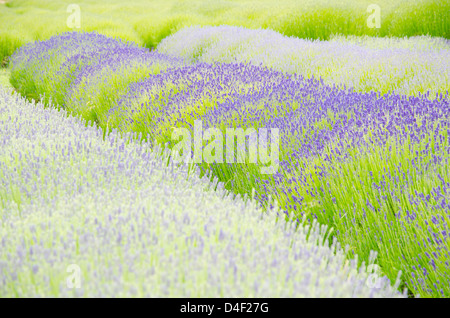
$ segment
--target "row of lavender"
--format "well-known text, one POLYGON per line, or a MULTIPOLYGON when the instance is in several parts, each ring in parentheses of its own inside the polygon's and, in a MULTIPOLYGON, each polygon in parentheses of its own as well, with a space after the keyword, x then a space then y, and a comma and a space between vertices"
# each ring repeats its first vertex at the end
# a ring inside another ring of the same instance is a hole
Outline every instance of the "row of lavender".
POLYGON ((109 118, 113 126, 125 131, 142 131, 162 143, 171 143, 171 126, 183 126, 193 129, 194 121, 200 119, 204 128, 218 127, 224 131, 228 127, 275 127, 280 130, 282 159, 279 173, 271 177, 260 175, 253 165, 206 164, 202 167, 210 169, 235 191, 249 194, 254 187, 258 197, 263 204, 271 194, 286 213, 298 217, 309 215, 323 223, 334 227, 341 242, 351 245, 356 253, 367 260, 371 249, 379 250, 383 269, 393 280, 399 269, 404 272, 405 285, 411 290, 425 295, 444 296, 450 291, 449 271, 449 229, 450 207, 449 196, 450 106, 448 96, 439 96, 432 101, 424 97, 410 97, 372 93, 364 94, 325 85, 319 80, 287 75, 264 68, 243 64, 212 64, 201 63, 151 76, 145 81, 130 85, 129 91, 109 113, 109 118))
POLYGON ((227 127, 263 127, 280 129, 282 159, 280 172, 273 176, 261 175, 255 164, 225 164, 199 165, 203 169, 210 169, 230 189, 243 194, 256 190, 256 196, 264 206, 269 196, 274 197, 282 210, 295 218, 303 217, 333 226, 336 236, 342 244, 349 244, 360 259, 369 260, 371 250, 378 250, 381 269, 393 281, 401 269, 403 273, 403 284, 416 294, 435 296, 450 296, 448 223, 450 211, 448 195, 450 175, 447 168, 449 156, 449 98, 441 95, 431 101, 426 96, 411 98, 395 95, 384 95, 374 92, 365 94, 326 85, 322 80, 287 74, 249 64, 193 64, 96 35, 71 33, 27 46, 13 56, 12 84, 28 96, 43 94, 54 99, 63 107, 99 124, 104 129, 118 128, 122 131, 140 132, 161 143, 171 143, 171 126, 192 128, 195 119, 201 119, 205 127, 215 127, 223 130, 227 127))
POLYGON ((158 46, 159 52, 185 58, 191 61, 210 62, 241 62, 267 66, 283 72, 301 74, 307 77, 320 77, 328 84, 341 84, 363 92, 374 91, 385 93, 389 91, 400 94, 417 96, 429 92, 431 97, 450 88, 450 42, 443 38, 421 37, 403 38, 382 38, 333 36, 329 41, 315 41, 285 36, 277 32, 267 29, 254 30, 235 26, 206 26, 185 28, 163 39, 158 46))
POLYGON ((82 114, 85 119, 98 122, 105 122, 105 111, 114 105, 129 83, 135 82, 145 78, 150 74, 159 72, 168 68, 179 67, 185 65, 184 60, 175 58, 139 47, 133 42, 127 42, 110 38, 96 33, 67 33, 53 37, 46 41, 39 41, 32 43, 17 50, 11 59, 14 65, 10 80, 11 84, 22 93, 27 96, 46 101, 51 100, 69 110, 82 114))
POLYGON ((323 226, 295 228, 295 223, 274 222, 276 210, 264 212, 250 201, 232 197, 220 184, 211 183, 186 167, 166 166, 167 155, 140 142, 135 135, 120 136, 115 132, 103 139, 103 131, 94 127, 86 127, 82 120, 55 109, 44 109, 44 105, 27 102, 24 98, 0 88, 0 226, 0 297, 54 297, 127 297, 134 296, 157 297, 400 297, 387 278, 380 277, 367 267, 358 267, 355 261, 346 265, 344 252, 335 240, 331 248, 327 245, 323 226))

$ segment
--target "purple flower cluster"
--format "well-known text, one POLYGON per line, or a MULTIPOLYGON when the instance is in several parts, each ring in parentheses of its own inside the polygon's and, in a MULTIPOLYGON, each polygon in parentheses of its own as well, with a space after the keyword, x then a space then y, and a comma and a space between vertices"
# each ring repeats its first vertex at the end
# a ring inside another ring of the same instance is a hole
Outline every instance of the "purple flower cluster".
POLYGON ((436 137, 450 126, 450 107, 448 95, 438 96, 433 100, 428 100, 429 95, 410 97, 391 94, 367 93, 359 93, 352 90, 326 85, 319 79, 312 78, 306 79, 297 75, 288 75, 266 68, 245 64, 215 64, 199 63, 194 65, 176 69, 171 69, 129 86, 128 92, 108 114, 110 120, 116 119, 117 125, 125 130, 132 129, 138 124, 143 127, 149 127, 147 132, 157 139, 162 133, 167 139, 162 141, 170 141, 170 126, 184 126, 192 129, 194 120, 201 119, 205 127, 264 127, 280 129, 281 141, 281 148, 285 155, 283 165, 288 173, 298 166, 298 160, 323 155, 325 161, 344 160, 348 157, 348 148, 366 147, 370 145, 384 146, 388 140, 393 139, 400 145, 408 142, 411 147, 433 132, 436 137))
POLYGON ((11 83, 23 93, 32 97, 38 97, 44 95, 66 109, 82 115, 87 119, 99 122, 103 119, 101 115, 111 107, 116 101, 114 96, 119 97, 122 90, 131 82, 140 80, 152 74, 170 67, 178 67, 184 65, 184 60, 139 47, 134 42, 126 42, 95 33, 85 33, 72 32, 52 37, 46 41, 40 41, 29 44, 16 51, 11 58, 12 66, 11 83))
POLYGON ((22 47, 15 52, 11 58, 12 68, 12 73, 11 80, 13 85, 22 88, 27 86, 28 82, 34 82, 36 93, 43 93, 46 84, 50 82, 54 88, 58 88, 61 90, 54 92, 51 96, 54 100, 64 106, 64 96, 75 76, 85 66, 89 63, 96 63, 96 57, 101 57, 108 56, 109 52, 126 49, 143 52, 148 51, 139 47, 131 42, 127 43, 95 33, 83 33, 71 32, 52 37, 48 40, 32 42, 22 47), (59 81, 63 82, 60 86, 59 81))

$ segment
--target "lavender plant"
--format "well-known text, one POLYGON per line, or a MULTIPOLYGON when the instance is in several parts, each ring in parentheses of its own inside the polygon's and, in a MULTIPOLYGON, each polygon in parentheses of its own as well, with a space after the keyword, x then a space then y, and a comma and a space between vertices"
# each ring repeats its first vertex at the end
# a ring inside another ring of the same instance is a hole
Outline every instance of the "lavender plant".
POLYGON ((128 84, 159 72, 169 67, 175 67, 184 65, 183 60, 160 54, 138 46, 134 43, 114 39, 95 33, 82 33, 70 32, 62 35, 53 37, 47 41, 38 41, 25 46, 14 53, 10 82, 27 96, 38 99, 43 98, 47 103, 50 97, 60 106, 83 115, 85 119, 99 123, 104 117, 104 113, 115 104, 128 84), (30 63, 31 59, 35 63, 30 63), (116 76, 111 76, 112 72, 116 76))
POLYGON ((328 85, 341 84, 362 92, 374 91, 382 93, 394 92, 401 95, 416 95, 430 92, 431 99, 438 93, 449 91, 450 73, 450 46, 448 40, 442 38, 420 37, 402 39, 334 36, 328 41, 311 40, 289 37, 268 29, 253 30, 235 26, 208 26, 206 27, 192 27, 181 30, 165 38, 158 46, 159 52, 202 62, 250 63, 254 65, 264 65, 283 72, 300 74, 306 77, 320 77, 328 85))
POLYGON ((367 266, 358 267, 355 259, 349 263, 336 240, 328 247, 325 228, 317 224, 302 226, 276 219, 276 209, 264 212, 252 202, 224 191, 222 184, 199 178, 197 172, 167 163, 168 155, 157 148, 152 149, 135 134, 120 136, 114 131, 103 139, 103 133, 98 127, 85 125, 83 120, 69 115, 66 111, 49 108, 40 103, 30 103, 15 93, 0 88, 0 126, 2 131, 0 142, 0 246, 0 296, 5 297, 141 297, 402 297, 388 279, 367 271, 367 266), (79 269, 79 277, 72 273, 72 269, 79 269), (377 282, 371 287, 369 278, 377 282))

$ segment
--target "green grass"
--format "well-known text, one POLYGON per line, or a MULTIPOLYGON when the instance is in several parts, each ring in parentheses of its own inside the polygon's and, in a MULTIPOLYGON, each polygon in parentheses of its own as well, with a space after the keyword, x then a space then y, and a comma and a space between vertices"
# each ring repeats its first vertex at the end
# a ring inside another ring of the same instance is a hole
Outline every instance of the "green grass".
MULTIPOLYGON (((449 1, 436 1, 424 0, 414 1, 396 0, 392 1, 382 0, 376 1, 381 9, 381 28, 369 28, 366 21, 370 14, 366 9, 374 1, 368 0, 343 1, 317 0, 244 1, 186 1, 176 0, 154 1, 135 0, 131 2, 112 0, 106 4, 91 0, 76 1, 81 10, 81 30, 88 31, 94 30, 109 36, 117 36, 154 49, 162 39, 183 27, 195 25, 233 25, 251 28, 270 28, 285 35, 306 38, 327 40, 334 34, 349 35, 392 36, 399 37, 421 35, 429 35, 450 38, 450 23, 449 19, 450 5, 449 1)), ((11 55, 15 49, 30 41, 47 39, 52 35, 68 31, 66 21, 70 14, 65 11, 72 0, 48 1, 24 0, 14 0, 0 6, 0 61, 11 55)))

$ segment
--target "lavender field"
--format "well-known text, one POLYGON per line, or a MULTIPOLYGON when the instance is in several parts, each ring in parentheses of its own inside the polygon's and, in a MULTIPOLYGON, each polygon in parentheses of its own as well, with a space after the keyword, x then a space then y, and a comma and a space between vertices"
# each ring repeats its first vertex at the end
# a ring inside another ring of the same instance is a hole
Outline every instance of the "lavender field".
POLYGON ((389 280, 345 260, 345 252, 336 241, 329 247, 324 227, 317 224, 295 230, 295 223, 276 222, 277 210, 262 211, 255 203, 232 195, 216 182, 212 182, 186 167, 167 166, 167 153, 158 148, 152 148, 131 134, 120 137, 116 132, 103 139, 101 129, 86 126, 83 121, 56 109, 45 109, 43 104, 29 103, 22 97, 2 89, 0 93, 0 121, 2 129, 1 152, 1 176, 8 188, 1 188, 1 280, 0 297, 69 296, 110 297, 402 297, 390 284, 389 280), (66 268, 72 264, 82 268, 81 288, 68 289, 66 268), (365 284, 369 277, 376 283, 379 288, 370 288, 365 284))
MULTIPOLYGON (((137 38, 95 30, 54 30, 43 40, 23 40, 8 57, 0 75, 0 297, 446 297, 450 297, 450 169, 450 45, 447 31, 438 31, 448 16, 425 32, 389 33, 389 38, 348 28, 340 34, 328 34, 318 26, 316 39, 301 37, 301 27, 294 34, 257 25, 199 23, 195 15, 148 45, 137 38)), ((26 1, 9 6, 11 16, 26 1)))

